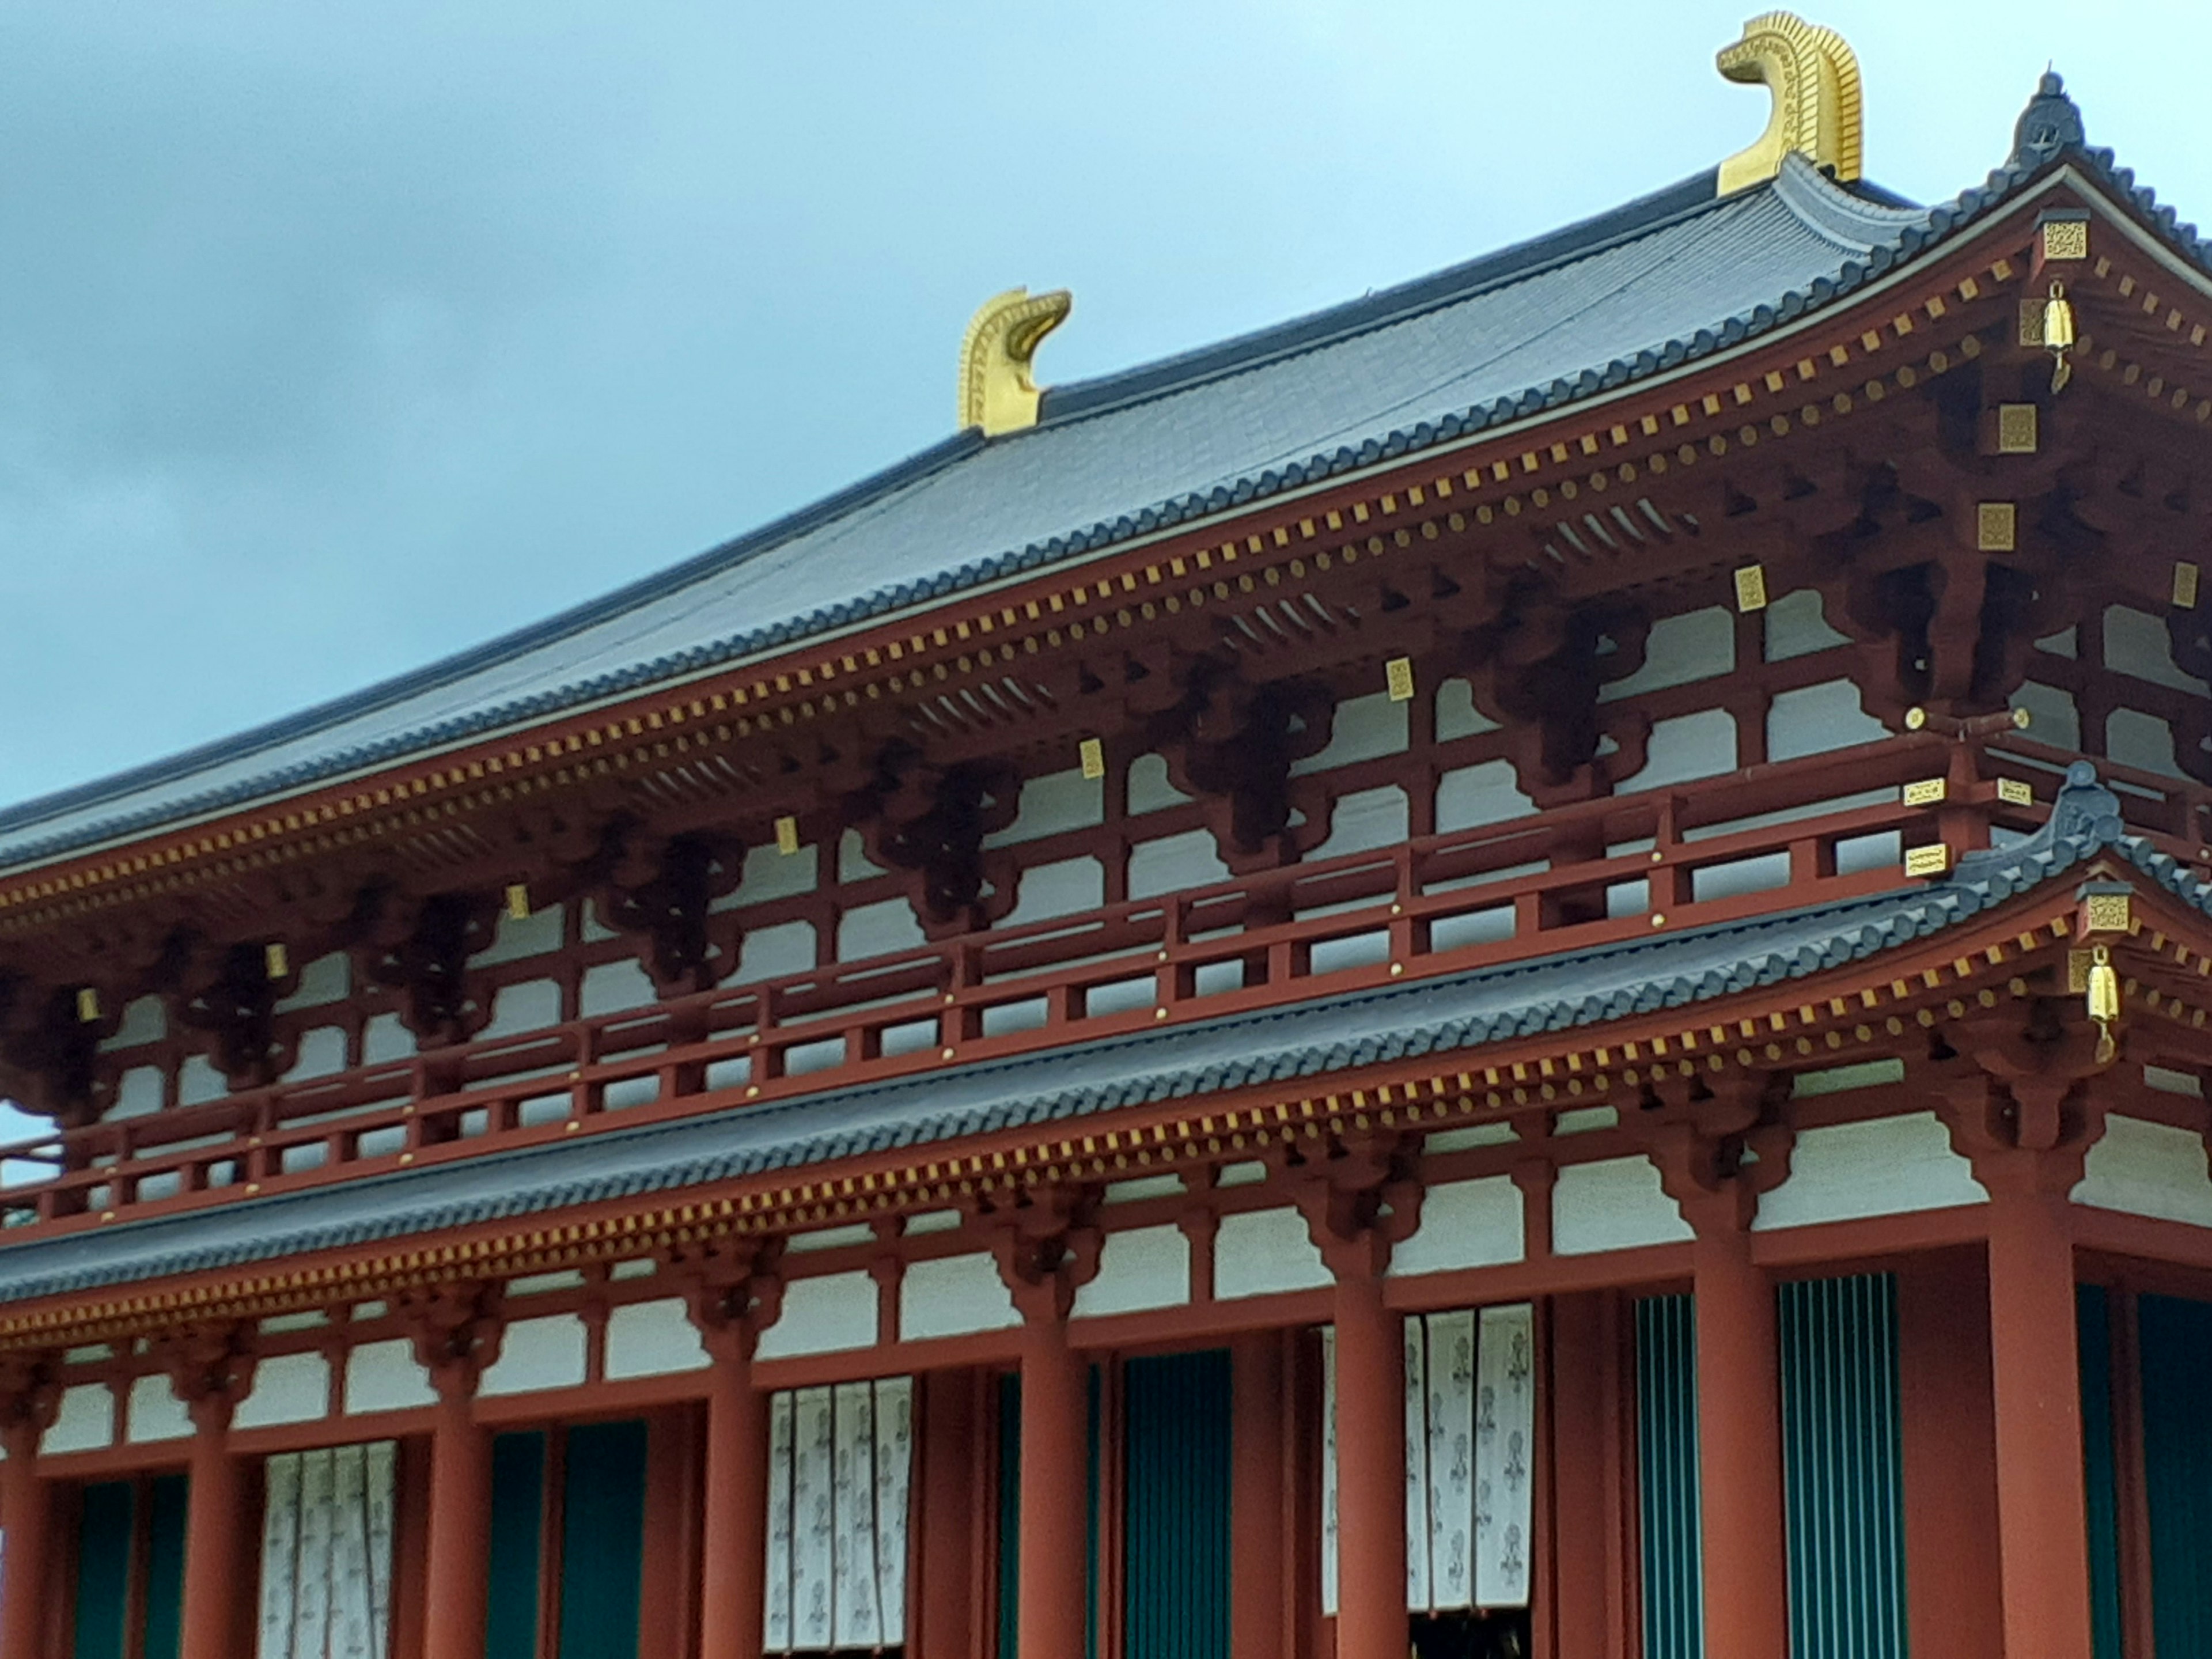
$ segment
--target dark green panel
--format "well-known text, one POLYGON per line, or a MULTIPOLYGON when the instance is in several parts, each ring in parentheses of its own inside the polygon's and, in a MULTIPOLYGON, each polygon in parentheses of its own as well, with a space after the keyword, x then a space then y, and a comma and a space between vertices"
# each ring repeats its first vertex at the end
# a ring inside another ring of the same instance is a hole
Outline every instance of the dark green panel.
POLYGON ((2081 1285, 2077 1288, 2077 1317, 2094 1655, 2099 1659, 2121 1659, 2117 1471, 2112 1372, 2112 1345, 2109 1297, 2102 1286, 2081 1285))
POLYGON ((570 1430, 566 1437, 560 1603, 560 1659, 637 1659, 648 1431, 646 1422, 633 1421, 583 1426, 570 1430))
POLYGON ((1230 1639, 1231 1444, 1231 1376, 1226 1350, 1128 1361, 1125 1371, 1125 1659, 1227 1659, 1230 1639))
POLYGON ((1020 1479, 1021 1396, 1018 1374, 1010 1373, 1000 1376, 998 1392, 998 1578, 996 1659, 1017 1659, 1018 1625, 1018 1541, 1020 1535, 1020 1479))
POLYGON ((1907 1628, 1895 1281, 1891 1274, 1875 1274, 1788 1283, 1781 1286, 1778 1310, 1793 1652, 1796 1659, 1905 1659, 1907 1628))
POLYGON ((73 1653, 76 1659, 124 1659, 135 1523, 135 1492, 131 1482, 95 1484, 83 1488, 78 1530, 73 1653))
POLYGON ((538 1640, 546 1437, 540 1431, 496 1435, 492 1445, 492 1509, 488 1577, 488 1620, 485 1659, 535 1659, 538 1640))
POLYGON ((2145 1295, 2139 1303, 2144 1457, 2150 1538, 2154 1648, 2162 1659, 2186 1659, 2212 1651, 2212 1407, 2207 1407, 2206 1378, 2212 1376, 2212 1304, 2145 1295))
POLYGON ((183 1474, 156 1478, 150 1483, 143 1659, 178 1659, 181 1644, 184 1578, 190 1480, 183 1474))
POLYGON ((1643 1564, 1644 1659, 1703 1659, 1704 1644, 1694 1302, 1688 1295, 1647 1298, 1637 1304, 1638 1434, 1643 1564))

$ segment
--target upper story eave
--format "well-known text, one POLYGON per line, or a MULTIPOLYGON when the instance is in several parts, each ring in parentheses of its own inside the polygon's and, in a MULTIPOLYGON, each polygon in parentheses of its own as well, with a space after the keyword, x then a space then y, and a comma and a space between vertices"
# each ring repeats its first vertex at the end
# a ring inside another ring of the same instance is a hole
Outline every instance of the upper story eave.
POLYGON ((1869 189, 1838 186, 1794 155, 1772 182, 1719 198, 1707 173, 1561 231, 1354 302, 1158 363, 1047 392, 1036 427, 994 440, 966 431, 821 502, 596 602, 400 678, 224 741, 0 813, 0 873, 48 870, 442 756, 480 750, 593 711, 619 709, 709 681, 774 686, 778 672, 839 642, 910 631, 932 614, 1073 566, 1109 562, 1169 538, 1212 539, 1351 483, 1432 469, 1439 453, 1510 445, 1540 458, 1551 428, 1584 424, 1589 406, 1662 385, 1728 380, 1744 356, 1883 299, 1909 273, 1969 241, 2004 241, 2054 194, 2094 199, 2201 290, 2209 289, 2207 246, 2109 155, 2079 143, 2076 137, 2039 147, 2027 134, 2007 165, 1948 204, 1917 209, 1869 189))

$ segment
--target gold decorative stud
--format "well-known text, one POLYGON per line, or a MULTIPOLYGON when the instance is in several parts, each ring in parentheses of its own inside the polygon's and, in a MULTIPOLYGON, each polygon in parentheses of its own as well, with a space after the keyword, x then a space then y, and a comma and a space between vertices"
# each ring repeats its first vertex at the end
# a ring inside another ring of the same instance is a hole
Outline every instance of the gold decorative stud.
POLYGON ((2201 568, 2194 562, 2177 561, 2173 567, 2172 586, 2172 604, 2178 609, 2194 610, 2197 605, 2201 568))
POLYGON ((527 884, 519 882, 507 884, 505 889, 505 913, 509 919, 518 921, 527 921, 532 914, 532 906, 527 884))
POLYGON ((1735 568, 1733 574, 1735 604, 1739 613, 1747 614, 1763 610, 1770 603, 1763 564, 1753 563, 1735 568))
POLYGON ((1996 424, 1997 450, 2000 454, 2032 454, 2038 451, 2039 441, 2038 405, 2031 403, 2008 403, 1998 405, 1996 424))
POLYGON ((2017 550, 2017 506, 2011 501, 1986 501, 1978 504, 1977 511, 1977 547, 1979 551, 2010 553, 2017 550))
POLYGON ((1947 843, 1938 842, 1909 849, 1905 854, 1905 868, 1906 876, 1915 878, 1943 874, 1949 870, 1951 864, 1951 849, 1947 843))
POLYGON ((264 966, 266 976, 270 981, 280 981, 288 976, 289 970, 287 946, 283 942, 270 942, 264 946, 264 966))
POLYGON ((775 819, 775 829, 777 848, 780 854, 787 856, 797 853, 799 847, 799 830, 795 816, 785 815, 775 819))
POLYGON ((1103 778, 1106 768, 1102 740, 1097 738, 1085 738, 1079 744, 1079 755, 1082 777, 1088 781, 1103 778))
POLYGON ((1395 702, 1411 702, 1415 694, 1415 686, 1413 667, 1410 658, 1401 656, 1389 659, 1386 665, 1386 686, 1389 701, 1395 702))

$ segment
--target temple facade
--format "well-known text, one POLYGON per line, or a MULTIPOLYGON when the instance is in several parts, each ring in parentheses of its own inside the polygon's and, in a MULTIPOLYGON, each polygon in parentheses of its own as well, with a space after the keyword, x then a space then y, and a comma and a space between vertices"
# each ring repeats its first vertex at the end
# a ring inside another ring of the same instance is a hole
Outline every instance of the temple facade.
POLYGON ((2212 250, 2112 161, 2047 75, 1987 181, 1931 208, 1862 179, 1857 64, 1833 33, 1775 13, 1721 54, 1722 72, 1771 93, 1766 132, 1717 168, 1584 223, 1297 322, 1092 382, 1039 389, 1035 358, 1070 301, 1015 289, 979 312, 961 351, 957 434, 826 501, 525 633, 216 746, 0 814, 0 1090, 38 1121, 0 1165, 0 1659, 727 1659, 888 1653, 955 1659, 2170 1659, 2212 1654, 2212 250))

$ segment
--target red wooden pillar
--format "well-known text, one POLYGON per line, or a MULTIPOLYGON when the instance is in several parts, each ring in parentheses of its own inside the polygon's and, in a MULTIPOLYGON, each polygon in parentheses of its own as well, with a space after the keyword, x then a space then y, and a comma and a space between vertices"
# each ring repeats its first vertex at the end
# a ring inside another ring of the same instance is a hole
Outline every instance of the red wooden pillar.
POLYGON ((1339 1609, 1337 1618, 1337 1659, 1404 1659, 1410 1640, 1407 1592, 1406 1474, 1404 1341, 1401 1319, 1384 1305, 1382 1273, 1338 1271, 1334 1299, 1339 1609))
POLYGON ((455 1365, 433 1372, 440 1396, 432 1443, 425 1601, 425 1659, 482 1659, 486 1633, 491 1500, 491 1435, 474 1418, 475 1369, 455 1365))
POLYGON ((780 1310, 781 1281, 775 1270, 779 1246, 769 1241, 732 1239, 705 1247, 675 1264, 689 1313, 713 1361, 708 1379, 707 1468, 703 1505, 700 1613, 700 1659, 751 1659, 762 1652, 764 1637, 769 1467, 769 1403, 754 1384, 751 1364, 758 1332, 773 1323, 780 1310))
POLYGON ((2045 1659, 2090 1659, 2092 1650, 2075 1276, 2069 1202, 2061 1194, 2001 1190, 1992 1196, 1989 1235, 1990 1339, 1995 1411, 1999 1536, 2005 1653, 2045 1659))
POLYGON ((1991 1195, 1988 1212, 1989 1310, 2003 1653, 2043 1659, 2093 1659, 2070 1192, 2104 1124, 2094 1031, 2079 1021, 2055 1039, 1994 1019, 1961 1030, 1955 1045, 1981 1067, 1946 1086, 1940 1103, 1955 1147, 1971 1158, 1975 1177, 1991 1195))
POLYGON ((1070 1346, 1064 1312, 1026 1310, 1021 1339, 1020 1537, 1017 1543, 1018 1580, 1018 1649, 1023 1659, 1077 1659, 1084 1652, 1086 1621, 1088 1410, 1085 1363, 1070 1346))
POLYGON ((752 1332, 746 1320, 731 1323, 709 1344, 715 1361, 709 1373, 700 1659, 757 1659, 763 1643, 769 1458, 767 1400, 754 1385, 751 1370, 752 1332))
POLYGON ((4 1558, 0 1558, 0 1659, 40 1659, 47 1625, 52 1503, 49 1484, 40 1476, 37 1465, 38 1444, 46 1424, 27 1408, 15 1411, 4 1432, 5 1462, 0 1463, 0 1534, 4 1534, 4 1558))
POLYGON ((1705 1637, 1709 1659, 1773 1659, 1789 1650, 1788 1605, 1775 1291, 1751 1259, 1749 1228, 1702 1215, 1693 1249, 1705 1637))
POLYGON ((500 1294, 495 1287, 458 1283, 401 1298, 400 1311, 438 1396, 432 1436, 424 1581, 423 1659, 482 1659, 486 1635, 491 1514, 491 1432, 476 1421, 473 1404, 480 1376, 496 1358, 501 1335, 500 1294))
POLYGON ((246 1472, 228 1449, 229 1428, 235 1406, 250 1393, 253 1370, 251 1327, 213 1326, 187 1329, 162 1340, 156 1351, 176 1396, 186 1407, 195 1431, 191 1452, 180 1646, 182 1659, 235 1659, 251 1647, 246 1637, 244 1607, 255 1564, 250 1553, 259 1533, 254 1517, 246 1513, 246 1472))
POLYGON ((1231 1659, 1283 1659, 1287 1650, 1282 1573, 1287 1491, 1283 1452, 1285 1376, 1282 1333, 1267 1331, 1242 1335, 1232 1346, 1231 1659))
POLYGON ((1914 1259, 1898 1272, 1898 1338, 1911 1652, 1957 1659, 2002 1659, 2002 1614, 1990 1349, 1979 1334, 1989 1328, 1981 1263, 1958 1252, 1914 1259))
POLYGON ((1620 1301, 1615 1292, 1601 1291, 1554 1297, 1547 1307, 1551 1343, 1549 1416, 1552 1482, 1548 1557, 1551 1575, 1545 1594, 1555 1659, 1601 1659, 1630 1651, 1627 1589, 1631 1519, 1628 1492, 1621 1477, 1620 1301))
POLYGON ((979 1540, 976 1468, 979 1378, 972 1370, 927 1372, 921 1380, 921 1522, 916 1538, 916 1573, 909 1596, 918 1659, 963 1659, 975 1650, 973 1617, 979 1540))

